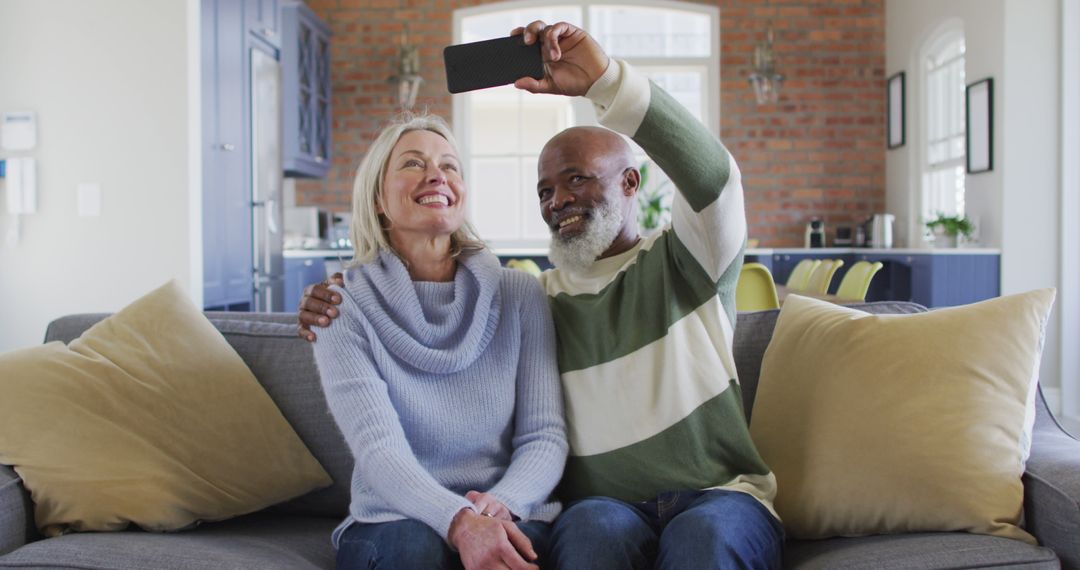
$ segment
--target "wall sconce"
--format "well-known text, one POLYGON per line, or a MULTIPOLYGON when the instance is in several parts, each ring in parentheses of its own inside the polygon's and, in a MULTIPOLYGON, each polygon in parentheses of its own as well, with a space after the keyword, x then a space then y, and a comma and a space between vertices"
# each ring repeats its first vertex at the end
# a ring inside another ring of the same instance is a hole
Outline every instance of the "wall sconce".
POLYGON ((777 103, 779 96, 779 92, 784 79, 783 75, 775 71, 775 58, 773 48, 773 30, 770 22, 766 35, 766 41, 758 44, 755 48, 753 72, 749 75, 748 79, 753 88, 758 106, 767 103, 777 103))
POLYGON ((420 63, 419 54, 416 46, 408 44, 407 32, 403 32, 401 36, 398 63, 398 73, 390 77, 387 81, 397 84, 398 98, 398 103, 403 110, 410 110, 415 104, 419 88, 424 81, 420 74, 420 63))

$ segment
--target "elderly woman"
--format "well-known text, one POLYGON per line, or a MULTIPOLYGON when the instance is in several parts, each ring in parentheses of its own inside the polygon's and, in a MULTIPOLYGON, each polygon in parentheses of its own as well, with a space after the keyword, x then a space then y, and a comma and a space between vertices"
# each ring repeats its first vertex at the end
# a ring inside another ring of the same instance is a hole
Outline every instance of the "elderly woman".
POLYGON ((404 117, 382 131, 359 166, 354 187, 352 235, 356 258, 344 277, 344 286, 332 289, 341 296, 340 315, 320 335, 314 349, 329 407, 355 457, 350 514, 333 534, 339 568, 531 567, 546 548, 548 525, 561 510, 551 494, 562 473, 567 452, 552 322, 545 295, 537 281, 527 273, 502 268, 465 222, 467 193, 453 136, 444 121, 434 116, 404 117))

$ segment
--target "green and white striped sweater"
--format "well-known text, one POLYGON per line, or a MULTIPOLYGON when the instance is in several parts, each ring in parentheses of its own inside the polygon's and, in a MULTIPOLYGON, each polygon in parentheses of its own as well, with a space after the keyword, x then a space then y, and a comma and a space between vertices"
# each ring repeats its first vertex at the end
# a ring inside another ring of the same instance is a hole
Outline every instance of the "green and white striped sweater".
POLYGON ((760 457, 748 433, 732 351, 735 316, 735 291, 745 245, 746 227, 741 182, 737 165, 720 142, 673 98, 624 63, 613 60, 604 76, 590 90, 587 97, 595 104, 601 124, 632 137, 670 177, 679 190, 674 200, 671 224, 625 253, 596 261, 584 274, 552 269, 541 276, 553 310, 571 451, 559 492, 564 500, 593 496, 607 496, 626 501, 651 500, 664 491, 722 488, 750 493, 774 513, 775 478, 760 457))

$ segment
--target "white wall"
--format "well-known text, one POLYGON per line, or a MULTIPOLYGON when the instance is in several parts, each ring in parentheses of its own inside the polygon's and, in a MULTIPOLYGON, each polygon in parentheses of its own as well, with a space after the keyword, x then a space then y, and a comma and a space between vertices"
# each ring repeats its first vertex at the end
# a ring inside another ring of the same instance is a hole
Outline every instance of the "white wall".
MULTIPOLYGON (((177 278, 201 302, 201 265, 201 240, 198 235, 198 177, 192 178, 198 106, 190 105, 193 72, 189 37, 197 37, 197 5, 190 0, 0 0, 0 111, 36 111, 38 120, 38 146, 20 156, 34 156, 38 163, 38 213, 21 217, 21 238, 16 246, 0 248, 0 351, 40 344, 48 321, 72 312, 114 311, 170 278, 177 278), (100 217, 78 217, 76 210, 76 185, 81 182, 97 182, 102 189, 103 205, 100 217)), ((12 220, 0 202, 0 237, 11 227, 12 220)))
MULTIPOLYGON (((897 213, 898 238, 913 246, 920 245, 910 237, 919 235, 918 205, 919 181, 916 175, 921 114, 919 48, 946 20, 961 21, 966 39, 966 83, 989 77, 994 78, 994 170, 966 177, 966 212, 979 220, 981 244, 1002 249, 1001 292, 1009 294, 1036 288, 1061 286, 1060 253, 1061 160, 1060 155, 1060 88, 1061 36, 1059 22, 1062 0, 886 0, 886 76, 904 69, 908 78, 907 124, 909 145, 887 153, 885 198, 890 211, 897 213)), ((1041 374, 1044 386, 1060 387, 1061 352, 1060 347, 1061 321, 1056 310, 1049 326, 1041 374)))
POLYGON ((1080 433, 1080 374, 1080 306, 1080 226, 1077 222, 1080 218, 1080 2, 1068 1, 1062 5, 1062 135, 1062 206, 1059 218, 1061 225, 1061 259, 1062 281, 1060 311, 1062 322, 1061 348, 1062 360, 1062 409, 1065 421, 1072 424, 1075 433, 1080 433))

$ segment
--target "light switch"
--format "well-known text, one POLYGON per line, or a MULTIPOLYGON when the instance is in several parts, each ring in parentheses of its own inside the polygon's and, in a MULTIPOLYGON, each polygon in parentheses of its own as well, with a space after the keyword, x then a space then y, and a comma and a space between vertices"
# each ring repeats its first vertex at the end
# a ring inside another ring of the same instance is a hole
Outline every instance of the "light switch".
POLYGON ((82 183, 77 186, 77 193, 78 215, 81 217, 92 217, 99 216, 101 212, 101 205, 102 199, 100 186, 95 183, 82 183))

